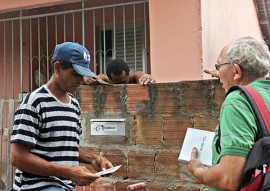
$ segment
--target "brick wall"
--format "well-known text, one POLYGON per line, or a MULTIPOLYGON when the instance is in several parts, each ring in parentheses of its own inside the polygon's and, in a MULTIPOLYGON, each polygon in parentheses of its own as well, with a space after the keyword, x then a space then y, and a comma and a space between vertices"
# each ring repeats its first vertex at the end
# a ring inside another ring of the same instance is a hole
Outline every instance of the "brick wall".
POLYGON ((81 86, 78 90, 76 95, 80 103, 82 111, 83 138, 82 145, 91 152, 98 154, 102 154, 112 161, 114 165, 122 164, 121 168, 109 178, 100 178, 89 186, 85 187, 77 187, 77 191, 126 191, 127 185, 144 181, 148 184, 148 188, 152 191, 176 191, 207 190, 207 188, 200 185, 193 184, 193 181, 187 169, 187 165, 179 162, 178 157, 187 127, 192 127, 205 130, 214 130, 219 118, 219 110, 224 98, 225 93, 218 80, 201 80, 199 81, 183 81, 175 83, 160 83, 143 86, 135 84, 111 86, 97 85, 99 86, 81 86), (93 118, 98 119, 102 118, 125 119, 125 136, 103 136, 91 135, 90 122, 93 118))

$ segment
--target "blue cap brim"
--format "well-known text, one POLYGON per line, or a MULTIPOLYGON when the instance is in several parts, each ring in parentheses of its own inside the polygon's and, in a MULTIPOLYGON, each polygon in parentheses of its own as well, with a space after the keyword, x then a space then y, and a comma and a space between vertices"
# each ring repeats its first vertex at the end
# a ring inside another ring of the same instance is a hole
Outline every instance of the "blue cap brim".
POLYGON ((76 72, 82 76, 91 77, 96 77, 96 75, 87 67, 80 66, 75 64, 72 64, 73 67, 76 72))

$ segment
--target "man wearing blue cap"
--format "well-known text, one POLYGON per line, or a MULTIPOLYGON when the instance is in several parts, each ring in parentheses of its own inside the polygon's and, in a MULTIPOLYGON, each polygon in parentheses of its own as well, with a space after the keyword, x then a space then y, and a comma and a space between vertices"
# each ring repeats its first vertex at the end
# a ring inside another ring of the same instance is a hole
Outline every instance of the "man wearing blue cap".
POLYGON ((79 44, 70 42, 66 42, 56 46, 52 57, 53 75, 47 83, 26 96, 22 101, 15 114, 13 130, 11 138, 11 150, 10 152, 11 164, 17 168, 13 186, 13 190, 50 191, 58 191, 75 190, 76 185, 84 186, 89 184, 101 176, 96 175, 83 166, 79 166, 79 162, 90 164, 98 171, 113 167, 112 163, 104 157, 89 153, 79 146, 79 142, 82 131, 80 117, 80 109, 78 101, 71 93, 74 93, 83 81, 83 76, 94 77, 94 75, 89 68, 90 60, 90 56, 88 50, 79 44))

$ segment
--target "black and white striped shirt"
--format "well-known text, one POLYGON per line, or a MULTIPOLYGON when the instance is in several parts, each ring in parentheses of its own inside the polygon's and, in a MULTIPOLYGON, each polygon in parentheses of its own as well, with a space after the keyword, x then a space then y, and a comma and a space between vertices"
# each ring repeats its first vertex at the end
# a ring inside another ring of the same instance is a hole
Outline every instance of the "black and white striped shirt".
MULTIPOLYGON (((78 102, 73 95, 69 94, 70 99, 70 103, 63 103, 53 96, 45 85, 44 85, 26 96, 23 100, 15 113, 15 116, 13 130, 11 138, 11 143, 19 142, 27 145, 31 147, 31 152, 36 155, 50 162, 70 166, 79 166, 78 156, 80 134, 82 133, 81 127, 80 114, 80 108, 78 102)), ((75 184, 68 180, 62 179, 58 177, 45 177, 35 175, 16 169, 15 181, 13 185, 13 190, 29 190, 33 191, 37 190, 41 190, 50 186, 59 186, 67 190, 75 190, 75 184)))

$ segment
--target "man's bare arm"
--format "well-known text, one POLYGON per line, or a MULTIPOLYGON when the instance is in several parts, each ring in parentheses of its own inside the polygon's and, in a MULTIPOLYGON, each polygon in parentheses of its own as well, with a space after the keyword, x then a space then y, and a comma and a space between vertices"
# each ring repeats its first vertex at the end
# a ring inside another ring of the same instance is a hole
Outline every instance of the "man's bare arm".
POLYGON ((76 184, 81 186, 88 185, 101 176, 99 176, 94 174, 89 171, 86 167, 82 166, 67 166, 49 162, 35 155, 30 152, 30 147, 20 143, 11 143, 10 154, 11 164, 21 170, 32 174, 43 176, 54 176, 72 180, 76 184))
POLYGON ((99 76, 97 77, 105 81, 106 82, 110 83, 111 82, 108 76, 106 75, 108 74, 100 74, 96 76, 99 76))
POLYGON ((84 83, 83 85, 98 85, 99 83, 98 79, 100 79, 108 83, 112 83, 111 82, 106 74, 100 74, 95 77, 96 78, 90 77, 83 77, 84 83))
POLYGON ((246 160, 246 158, 240 156, 228 155, 222 156, 219 164, 217 164, 209 168, 204 166, 197 158, 198 152, 197 148, 193 148, 190 161, 188 167, 190 172, 192 173, 195 178, 196 183, 200 183, 216 188, 223 190, 239 190, 240 185, 242 177, 242 174, 245 166, 246 160))
POLYGON ((149 74, 145 74, 144 72, 140 71, 133 71, 131 72, 130 73, 130 77, 131 81, 133 81, 135 83, 139 84, 146 85, 150 83, 155 83, 155 79, 149 74))
POLYGON ((79 147, 79 161, 83 163, 90 164, 93 166, 96 171, 99 171, 114 167, 113 166, 112 163, 106 158, 102 156, 90 153, 83 148, 84 147, 79 147))
POLYGON ((211 75, 211 77, 214 77, 219 78, 219 72, 218 71, 214 69, 215 70, 205 69, 204 68, 204 72, 211 75))

